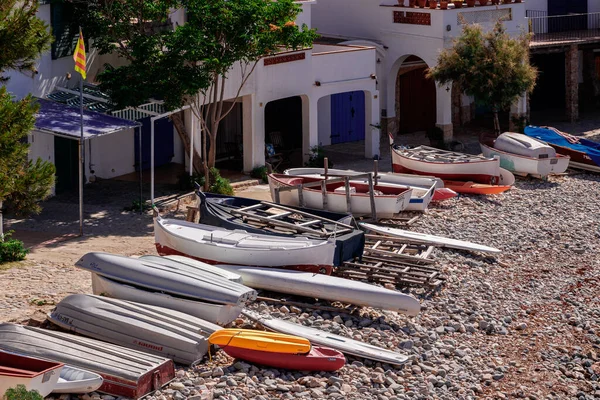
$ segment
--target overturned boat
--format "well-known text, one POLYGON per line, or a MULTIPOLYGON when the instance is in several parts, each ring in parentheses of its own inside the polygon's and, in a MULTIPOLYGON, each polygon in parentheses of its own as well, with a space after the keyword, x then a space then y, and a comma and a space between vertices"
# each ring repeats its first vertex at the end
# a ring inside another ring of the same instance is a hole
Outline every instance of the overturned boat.
POLYGON ((252 199, 196 191, 200 201, 200 223, 222 227, 228 229, 242 229, 250 233, 289 237, 300 236, 316 239, 327 239, 332 237, 335 241, 334 266, 339 266, 346 260, 360 258, 364 248, 364 233, 357 228, 351 214, 281 205, 252 199))
POLYGON ((189 365, 201 360, 208 351, 207 336, 222 328, 217 325, 174 310, 99 296, 79 294, 74 294, 63 299, 47 317, 53 323, 67 330, 89 337, 130 348, 170 358, 177 363, 189 365))
POLYGON ((79 368, 91 371, 101 375, 104 380, 98 391, 114 395, 138 399, 155 390, 159 389, 175 377, 174 365, 172 360, 151 354, 76 335, 33 327, 4 323, 0 325, 0 349, 10 352, 47 360, 57 361, 79 368))

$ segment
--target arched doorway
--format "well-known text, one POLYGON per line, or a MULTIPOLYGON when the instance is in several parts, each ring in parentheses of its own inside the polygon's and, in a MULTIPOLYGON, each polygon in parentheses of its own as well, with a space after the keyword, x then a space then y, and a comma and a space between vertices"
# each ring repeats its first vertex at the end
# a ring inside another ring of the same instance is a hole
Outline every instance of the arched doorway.
POLYGON ((399 69, 396 81, 396 113, 398 120, 398 133, 403 134, 417 132, 424 132, 431 128, 434 128, 436 123, 436 89, 434 80, 426 78, 426 74, 428 66, 422 59, 416 56, 409 56, 402 64, 399 69))

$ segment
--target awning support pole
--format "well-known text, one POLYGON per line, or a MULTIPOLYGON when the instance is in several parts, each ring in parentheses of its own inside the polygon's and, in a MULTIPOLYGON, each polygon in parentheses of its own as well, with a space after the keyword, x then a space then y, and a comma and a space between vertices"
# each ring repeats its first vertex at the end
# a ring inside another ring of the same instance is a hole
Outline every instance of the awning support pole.
POLYGON ((191 138, 190 151, 189 172, 189 176, 192 177, 193 175, 193 164, 194 144, 194 117, 193 113, 190 113, 191 123, 191 138))
POLYGON ((155 148, 154 150, 155 136, 154 138, 155 132, 155 128, 154 124, 155 120, 156 117, 151 117, 150 121, 151 129, 150 145, 151 149, 151 158, 150 162, 151 170, 151 178, 150 176, 151 184, 151 205, 153 208, 154 204, 154 163, 154 156, 155 148))
POLYGON ((139 158, 138 165, 139 169, 140 191, 140 214, 144 213, 143 212, 143 174, 142 169, 143 165, 142 152, 142 129, 143 128, 139 127, 137 128, 138 134, 138 143, 139 149, 138 147, 139 158))

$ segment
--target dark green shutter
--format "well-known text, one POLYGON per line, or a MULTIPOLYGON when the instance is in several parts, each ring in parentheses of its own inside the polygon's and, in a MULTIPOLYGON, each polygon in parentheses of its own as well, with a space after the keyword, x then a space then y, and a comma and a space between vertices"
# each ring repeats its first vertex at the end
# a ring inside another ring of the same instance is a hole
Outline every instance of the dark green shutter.
POLYGON ((72 55, 74 52, 78 37, 78 27, 74 20, 74 8, 72 4, 55 2, 51 4, 51 21, 52 29, 55 40, 52 44, 52 59, 56 59, 72 55))

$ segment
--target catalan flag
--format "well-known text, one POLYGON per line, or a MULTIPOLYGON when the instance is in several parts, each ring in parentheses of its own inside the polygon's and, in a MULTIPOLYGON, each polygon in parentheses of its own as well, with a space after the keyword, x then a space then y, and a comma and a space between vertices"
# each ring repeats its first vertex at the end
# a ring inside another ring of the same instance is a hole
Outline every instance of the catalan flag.
POLYGON ((73 56, 75 63, 75 71, 79 72, 84 80, 86 77, 86 60, 85 47, 83 37, 81 30, 80 31, 79 38, 76 47, 75 52, 73 56))

